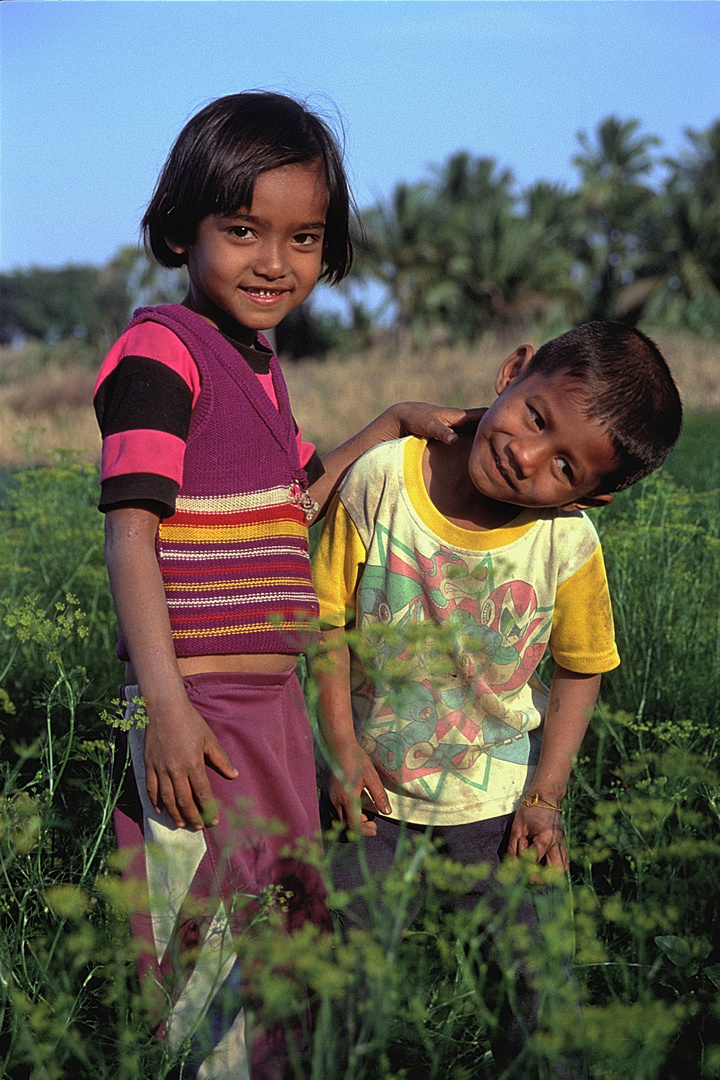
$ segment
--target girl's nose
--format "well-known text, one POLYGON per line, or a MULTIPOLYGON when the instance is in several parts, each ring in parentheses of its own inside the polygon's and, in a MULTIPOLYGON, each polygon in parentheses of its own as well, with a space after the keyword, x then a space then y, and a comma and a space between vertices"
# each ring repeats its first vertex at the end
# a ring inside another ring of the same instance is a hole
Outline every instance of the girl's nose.
POLYGON ((285 275, 286 269, 281 244, 272 241, 268 241, 257 247, 255 253, 254 268, 257 275, 270 279, 276 279, 285 275))

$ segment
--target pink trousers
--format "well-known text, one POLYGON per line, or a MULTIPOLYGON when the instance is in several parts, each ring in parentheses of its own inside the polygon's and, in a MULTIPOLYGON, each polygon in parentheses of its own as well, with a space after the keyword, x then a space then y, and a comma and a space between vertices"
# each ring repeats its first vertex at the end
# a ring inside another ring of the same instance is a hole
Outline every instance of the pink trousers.
MULTIPOLYGON (((219 806, 220 824, 200 831, 176 827, 166 813, 157 814, 147 797, 143 756, 145 732, 132 727, 127 734, 130 762, 114 818, 119 849, 130 852, 126 874, 142 881, 147 903, 133 919, 133 935, 144 943, 140 976, 153 978, 166 1004, 160 1031, 174 1053, 190 1049, 183 1073, 204 1080, 280 1080, 286 1067, 287 1049, 281 1030, 259 1028, 251 1038, 246 1037, 245 991, 235 945, 235 934, 245 931, 262 904, 272 904, 276 889, 289 896, 284 917, 290 930, 309 920, 325 926, 327 919, 325 890, 318 872, 293 851, 294 846, 320 833, 312 737, 304 698, 294 670, 278 674, 205 673, 184 678, 188 699, 206 721, 240 774, 231 781, 208 769, 212 793, 219 806)), ((126 701, 137 695, 137 688, 124 687, 126 701)))

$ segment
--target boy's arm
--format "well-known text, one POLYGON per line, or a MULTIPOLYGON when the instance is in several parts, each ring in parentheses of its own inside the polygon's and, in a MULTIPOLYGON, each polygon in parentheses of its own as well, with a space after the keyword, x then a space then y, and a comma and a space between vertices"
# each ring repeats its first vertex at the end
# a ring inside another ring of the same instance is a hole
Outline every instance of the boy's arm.
POLYGON ((561 814, 547 805, 558 807, 565 794, 574 759, 579 750, 588 725, 590 714, 596 703, 601 678, 600 674, 580 674, 556 665, 550 691, 543 729, 542 745, 539 762, 527 797, 531 799, 537 794, 537 804, 531 807, 522 802, 514 816, 508 843, 508 854, 516 856, 529 849, 538 863, 544 858, 548 865, 553 865, 565 870, 568 865, 561 814))
POLYGON ((329 794, 331 801, 341 820, 366 836, 375 836, 377 828, 360 809, 360 794, 366 789, 380 813, 390 813, 390 807, 384 787, 370 758, 357 741, 353 725, 350 686, 350 659, 344 628, 337 628, 323 633, 323 641, 330 648, 313 663, 313 673, 319 692, 318 706, 320 726, 324 742, 329 754, 332 771, 329 794))
POLYGON ((313 520, 322 517, 337 486, 347 470, 363 453, 380 443, 409 435, 416 435, 449 443, 454 442, 458 437, 452 426, 480 419, 485 409, 464 410, 450 406, 444 407, 418 402, 403 402, 392 406, 350 439, 323 457, 324 474, 308 489, 311 496, 318 504, 319 508, 313 520))
POLYGON ((159 517, 146 509, 124 508, 107 512, 105 527, 106 562, 117 616, 149 718, 145 734, 145 759, 147 792, 157 812, 165 809, 176 825, 198 829, 217 822, 205 764, 206 760, 225 777, 233 778, 239 775, 207 724, 189 702, 175 656, 164 589, 155 553, 155 538, 159 517))

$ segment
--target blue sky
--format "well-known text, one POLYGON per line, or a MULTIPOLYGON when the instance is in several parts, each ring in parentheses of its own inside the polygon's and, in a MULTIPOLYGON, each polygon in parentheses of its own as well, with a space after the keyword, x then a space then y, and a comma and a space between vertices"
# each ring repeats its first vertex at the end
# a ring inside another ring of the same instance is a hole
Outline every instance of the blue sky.
POLYGON ((396 182, 419 180, 459 148, 492 158, 515 174, 519 188, 541 178, 575 184, 577 175, 571 163, 580 129, 590 132, 609 114, 641 120, 643 133, 660 135, 668 155, 681 152, 684 128, 705 129, 720 113, 720 4, 711 0, 267 0, 8 0, 0 4, 0 269, 106 262, 122 245, 137 242, 138 223, 168 149, 185 120, 211 98, 251 87, 288 91, 343 117, 350 174, 360 207, 388 194, 396 182))

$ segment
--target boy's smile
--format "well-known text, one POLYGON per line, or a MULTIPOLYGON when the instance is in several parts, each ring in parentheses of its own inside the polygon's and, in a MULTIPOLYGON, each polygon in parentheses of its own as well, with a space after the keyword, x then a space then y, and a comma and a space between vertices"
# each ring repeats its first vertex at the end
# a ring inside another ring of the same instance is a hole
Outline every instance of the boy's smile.
POLYGON ((186 249, 167 242, 177 252, 187 251, 190 282, 185 304, 225 332, 237 335, 233 323, 253 332, 273 327, 307 298, 321 273, 324 234, 328 200, 324 172, 320 163, 277 167, 260 174, 255 185, 252 206, 227 215, 213 214, 201 220, 194 243, 186 249))
POLYGON ((531 508, 560 507, 570 509, 611 501, 611 496, 592 496, 603 479, 617 467, 617 457, 609 435, 599 422, 587 417, 581 383, 562 372, 550 375, 532 372, 532 351, 529 346, 516 351, 501 367, 496 384, 499 396, 480 421, 468 460, 468 472, 474 487, 488 498, 513 505, 531 508))

